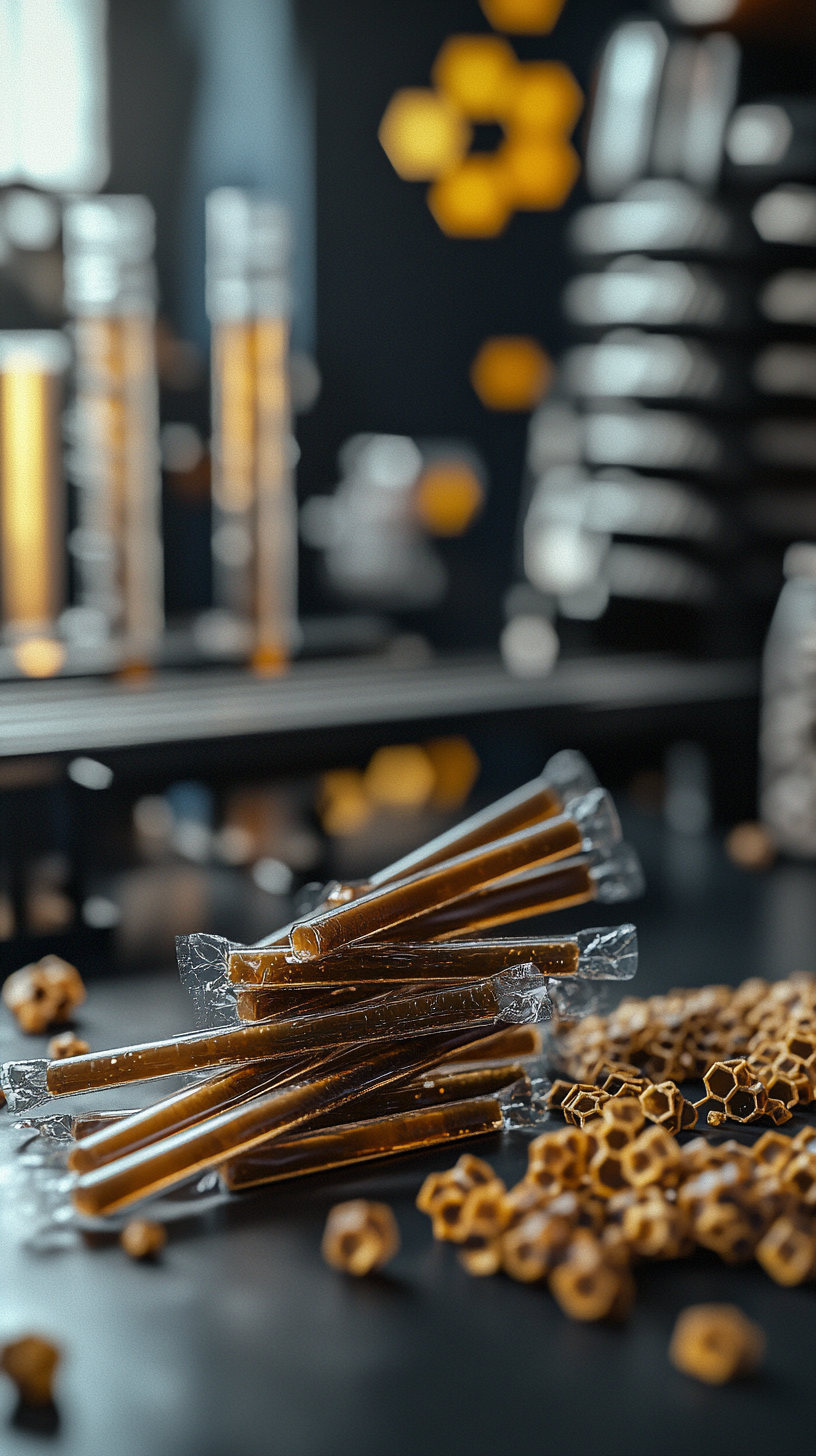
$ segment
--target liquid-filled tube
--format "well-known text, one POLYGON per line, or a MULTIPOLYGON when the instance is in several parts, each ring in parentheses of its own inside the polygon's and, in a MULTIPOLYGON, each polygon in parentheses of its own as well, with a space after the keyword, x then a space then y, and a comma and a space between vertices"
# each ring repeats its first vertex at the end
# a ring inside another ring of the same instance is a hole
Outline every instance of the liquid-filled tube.
POLYGON ((480 980, 514 964, 534 964, 542 973, 560 977, 579 973, 579 950, 577 942, 569 936, 512 940, 455 941, 446 944, 370 942, 357 943, 317 962, 296 962, 286 956, 284 948, 237 950, 229 956, 229 978, 245 987, 253 984, 286 987, 326 988, 367 983, 375 986, 414 981, 480 980))
POLYGON ((467 1137, 484 1135, 501 1130, 503 1123, 501 1106, 494 1098, 479 1098, 442 1107, 368 1121, 361 1121, 323 1132, 312 1132, 299 1138, 280 1140, 229 1160, 218 1169, 226 1189, 236 1192, 260 1185, 352 1164, 408 1152, 467 1137))

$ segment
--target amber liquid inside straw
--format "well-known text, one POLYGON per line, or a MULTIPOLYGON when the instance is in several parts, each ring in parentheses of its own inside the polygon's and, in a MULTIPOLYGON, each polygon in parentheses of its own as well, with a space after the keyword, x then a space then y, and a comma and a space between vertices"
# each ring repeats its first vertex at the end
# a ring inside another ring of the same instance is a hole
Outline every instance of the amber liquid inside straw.
POLYGON ((372 1040, 420 1035, 425 1032, 494 1022, 500 1008, 494 984, 490 980, 462 987, 443 987, 420 995, 378 999, 350 1009, 197 1034, 54 1061, 47 1067, 47 1089, 53 1095, 64 1095, 207 1067, 290 1056, 372 1040))
POLYGON ((579 952, 577 943, 532 938, 521 940, 458 942, 445 945, 376 942, 352 945, 318 962, 291 962, 282 947, 260 951, 235 951, 229 957, 229 976, 234 982, 325 987, 366 982, 374 985, 418 981, 482 980, 512 965, 532 963, 543 973, 563 977, 578 972, 579 952))
POLYGON ((371 876, 369 885, 373 888, 394 880, 413 875, 445 860, 471 851, 481 846, 562 813, 563 806, 558 795, 539 778, 531 781, 371 876))
POLYGON ((504 924, 588 902, 596 898, 596 887, 586 864, 573 864, 544 870, 539 875, 477 889, 444 906, 433 909, 406 922, 395 930, 396 937, 403 934, 411 940, 425 938, 443 941, 459 936, 493 928, 504 924))
MULTIPOLYGON (((286 1074, 279 1065, 253 1064, 218 1076, 191 1088, 186 1088, 147 1108, 124 1116, 113 1125, 103 1126, 79 1139, 68 1155, 68 1168, 82 1172, 157 1140, 170 1131, 177 1131, 200 1121, 214 1112, 236 1105, 286 1079, 286 1074)), ((303 1074, 304 1064, 299 1060, 291 1075, 303 1074)))
POLYGON ((373 998, 371 985, 345 986, 323 989, 305 989, 302 993, 291 993, 289 988, 269 987, 236 987, 236 1008, 239 1019, 243 1022, 252 1022, 275 1019, 282 1019, 296 1012, 314 1014, 373 998))
POLYGON ((473 1033, 461 1031, 447 1036, 427 1036, 388 1045, 367 1057, 360 1047, 352 1047, 329 1061, 327 1070, 308 1081, 281 1088, 223 1112, 80 1176, 71 1196, 79 1212, 90 1216, 110 1212, 155 1194, 250 1149, 274 1135, 282 1136, 285 1132, 388 1085, 413 1078, 418 1072, 436 1063, 443 1054, 469 1042, 473 1033))
MULTIPOLYGON (((184 1090, 136 1114, 120 1114, 116 1122, 90 1128, 68 1155, 68 1167, 77 1172, 87 1172, 159 1140, 284 1083, 302 1079, 307 1065, 300 1061, 284 1071, 273 1065, 254 1066, 217 1077, 200 1086, 184 1090)), ((354 1105, 354 1120, 400 1115, 423 1108, 492 1094, 525 1076, 521 1063, 510 1063, 500 1067, 487 1066, 463 1072, 430 1072, 418 1083, 378 1092, 354 1105)), ((342 1111, 327 1114, 330 1126, 342 1120, 342 1111)), ((321 1128, 327 1119, 318 1117, 312 1126, 321 1128)))
POLYGON ((456 1049, 440 1057, 440 1068, 447 1064, 466 1065, 476 1062, 488 1061, 495 1062, 501 1059, 537 1056, 543 1051, 541 1033, 535 1025, 506 1026, 501 1030, 482 1037, 470 1045, 456 1049))
POLYGON ((290 937, 295 959, 311 960, 364 937, 377 935, 423 911, 442 905, 477 887, 488 884, 512 873, 573 855, 581 849, 581 831, 572 819, 561 817, 494 842, 481 849, 445 862, 406 880, 395 883, 294 926, 290 937))
POLYGON ((326 1132, 314 1132, 297 1139, 277 1141, 224 1163, 219 1170, 225 1185, 233 1191, 364 1161, 408 1152, 465 1137, 483 1135, 502 1129, 502 1110, 494 1099, 484 1098, 370 1121, 362 1121, 326 1132))

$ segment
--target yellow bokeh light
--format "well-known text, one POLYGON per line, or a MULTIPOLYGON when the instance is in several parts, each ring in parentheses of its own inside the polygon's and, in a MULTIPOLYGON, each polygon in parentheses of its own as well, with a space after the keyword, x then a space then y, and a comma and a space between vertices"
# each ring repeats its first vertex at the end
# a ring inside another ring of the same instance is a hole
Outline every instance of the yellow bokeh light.
POLYGON ((453 537, 464 534, 485 501, 483 487, 475 471, 463 460, 440 460, 430 463, 421 476, 417 487, 415 506, 419 520, 425 528, 437 536, 453 537))
POLYGON ((460 165, 436 181, 428 191, 428 205, 439 227, 447 236, 469 238, 491 238, 499 235, 505 228, 509 220, 510 212, 504 171, 494 158, 484 155, 467 156, 460 165))
POLYGON ((522 336, 507 336, 488 339, 481 347, 472 365, 470 376, 472 385, 481 402, 489 409, 500 411, 524 411, 532 409, 544 395, 552 379, 553 369, 550 359, 535 339, 522 336))
POLYGON ((56 675, 61 669, 65 661, 66 649, 62 643, 52 638, 30 638, 15 645, 13 653, 15 663, 19 670, 27 676, 35 678, 46 678, 56 675))
POLYGON ((384 114, 378 133, 379 140, 394 169, 404 181, 431 181, 460 161, 470 146, 472 130, 462 113, 445 94, 426 88, 406 88, 395 93, 384 114))
POLYGON ((434 791, 436 776, 432 763, 424 749, 417 745, 380 747, 373 755, 364 776, 365 789, 373 803, 383 807, 402 809, 418 809, 426 804, 434 791))
POLYGON ((498 151, 498 158, 504 167, 510 205, 515 209, 540 211, 559 208, 565 201, 576 181, 580 170, 580 161, 572 146, 563 139, 525 134, 510 136, 498 151))
POLYGON ((436 777, 432 800, 435 807, 445 810, 455 810, 465 803, 478 777, 481 766, 478 757, 465 737, 453 736, 430 741, 423 746, 433 767, 436 777))
POLYGON ((517 67, 505 121, 506 127, 532 133, 540 132, 566 137, 571 134, 583 108, 583 94, 569 69, 559 62, 542 61, 526 63, 517 67))
POLYGON ((554 28, 563 8, 564 0, 480 0, 481 7, 490 24, 497 30, 518 34, 547 34, 554 28))
POLYGON ((359 833, 367 824, 373 815, 373 804, 366 790, 363 776, 357 769, 331 771, 322 777, 317 807, 322 827, 327 834, 334 837, 349 837, 359 833))
POLYGON ((496 121, 503 115, 510 100, 517 61, 512 47, 499 37, 483 35, 452 36, 443 46, 434 65, 432 75, 437 86, 471 121, 484 122, 496 121))

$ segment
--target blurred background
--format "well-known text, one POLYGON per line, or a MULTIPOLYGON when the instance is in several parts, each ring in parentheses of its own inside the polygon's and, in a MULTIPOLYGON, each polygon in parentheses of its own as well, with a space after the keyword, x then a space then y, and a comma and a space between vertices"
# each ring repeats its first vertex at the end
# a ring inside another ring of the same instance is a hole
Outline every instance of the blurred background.
POLYGON ((5 971, 55 949, 94 972, 170 961, 175 934, 206 928, 249 942, 283 922, 309 882, 364 875, 536 772, 555 749, 574 743, 632 811, 691 839, 763 816, 770 851, 816 855, 816 16, 810 0, 657 0, 639 9, 614 0, 192 0, 0 0, 0 963, 5 971))

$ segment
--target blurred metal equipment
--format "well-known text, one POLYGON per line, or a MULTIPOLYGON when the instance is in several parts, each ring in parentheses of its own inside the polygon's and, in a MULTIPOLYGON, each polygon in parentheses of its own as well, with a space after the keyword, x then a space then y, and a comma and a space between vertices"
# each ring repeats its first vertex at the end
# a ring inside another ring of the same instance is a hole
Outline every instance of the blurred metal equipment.
POLYGON ((332 587, 343 598, 397 611, 430 608, 440 604, 447 588, 447 569, 427 536, 452 537, 465 533, 480 510, 486 493, 486 472, 480 457, 468 443, 454 441, 415 441, 407 436, 363 434, 349 438, 339 453, 341 479, 332 497, 312 496, 301 511, 301 536, 307 545, 324 552, 325 569, 332 587))
POLYGON ((762 818, 783 850, 801 857, 816 857, 816 588, 816 543, 794 543, 785 554, 785 583, 768 634, 763 663, 763 696, 760 744, 762 818))
POLYGON ((65 658, 65 645, 59 640, 58 619, 65 603, 66 582, 64 540, 65 496, 60 447, 62 377, 71 357, 66 337, 57 331, 0 332, 0 575, 4 639, 11 649, 14 670, 32 677, 48 677, 59 671, 65 658))
POLYGON ((78 525, 69 540, 79 582, 77 606, 64 615, 64 628, 78 652, 107 665, 143 666, 156 660, 164 624, 158 396, 154 338, 156 282, 153 264, 155 221, 151 204, 141 196, 107 196, 68 203, 64 215, 65 303, 73 321, 76 361, 76 396, 67 421, 69 475, 78 489, 78 525))
MULTIPOLYGON (((531 419, 528 447, 528 483, 522 535, 523 572, 549 616, 599 621, 615 597, 673 604, 687 613, 677 638, 734 643, 730 650, 758 652, 784 544, 815 519, 807 500, 816 466, 816 266, 816 99, 812 96, 754 96, 739 105, 741 45, 726 29, 693 33, 754 11, 739 0, 674 0, 656 7, 656 18, 624 19, 613 31, 602 54, 588 135, 586 180, 593 200, 574 215, 568 233, 583 269, 566 285, 562 306, 580 336, 560 361, 550 394, 531 419)), ((773 6, 760 7, 773 34, 773 6)), ((792 41, 783 25, 776 39, 792 41)))
MULTIPOLYGON (((297 533, 293 473, 297 451, 292 434, 289 378, 291 226, 287 209, 281 204, 235 188, 220 188, 208 196, 206 213, 207 271, 207 309, 212 328, 213 512, 214 627, 220 639, 232 632, 236 649, 244 651, 257 671, 275 673, 287 667, 297 639, 297 533)), ((198 638, 206 642, 206 621, 198 638)))

